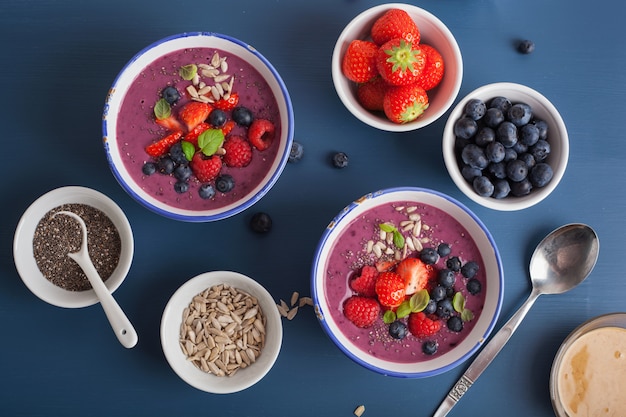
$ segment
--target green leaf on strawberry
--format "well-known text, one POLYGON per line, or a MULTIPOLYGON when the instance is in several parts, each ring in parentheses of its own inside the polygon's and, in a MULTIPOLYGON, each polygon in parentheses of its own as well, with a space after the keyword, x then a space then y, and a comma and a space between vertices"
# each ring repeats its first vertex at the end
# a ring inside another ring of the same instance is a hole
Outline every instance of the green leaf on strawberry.
POLYGON ((396 314, 397 318, 400 319, 405 317, 409 315, 412 311, 411 304, 409 300, 405 301, 397 307, 396 314))
POLYGON ((409 301, 411 309, 411 312, 416 312, 414 313, 420 312, 424 310, 428 304, 430 300, 430 296, 427 289, 422 289, 411 296, 409 301))
POLYGON ((212 156, 222 145, 224 141, 224 134, 221 129, 208 129, 200 134, 198 137, 198 146, 204 155, 208 156, 212 156))
POLYGON ((181 144, 182 150, 185 156, 188 161, 191 161, 195 152, 195 146, 191 143, 187 141, 181 141, 181 144))
POLYGON ((385 324, 389 324, 393 323, 396 319, 396 313, 392 310, 386 310, 383 316, 383 321, 385 324))
POLYGON ((189 81, 193 79, 196 76, 197 72, 197 66, 194 64, 191 64, 180 67, 179 71, 179 75, 185 80, 189 81))
POLYGON ((155 103, 154 111, 155 117, 159 120, 167 119, 167 118, 171 116, 171 107, 169 103, 164 99, 163 98, 159 100, 158 100, 156 104, 155 103))
POLYGON ((405 240, 403 235, 399 231, 396 227, 388 223, 382 223, 378 226, 384 232, 393 234, 393 242, 396 247, 400 249, 404 248, 405 240))

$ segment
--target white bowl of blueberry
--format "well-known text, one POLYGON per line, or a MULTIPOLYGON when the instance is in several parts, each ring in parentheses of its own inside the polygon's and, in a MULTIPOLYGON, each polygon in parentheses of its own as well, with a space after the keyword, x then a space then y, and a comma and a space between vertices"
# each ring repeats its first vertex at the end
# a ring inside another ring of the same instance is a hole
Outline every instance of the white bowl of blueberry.
POLYGON ((251 206, 266 194, 276 182, 288 160, 293 140, 294 118, 289 94, 278 72, 264 56, 252 46, 229 36, 207 32, 195 32, 174 35, 151 44, 134 56, 118 75, 107 95, 103 118, 103 141, 110 168, 120 184, 135 200, 156 213, 176 220, 202 222, 219 220, 236 214, 251 206))
POLYGON ((503 211, 511 211, 525 209, 542 201, 557 187, 565 172, 569 155, 569 143, 567 129, 557 109, 546 97, 529 87, 513 83, 494 83, 476 89, 460 101, 451 113, 445 127, 442 141, 445 165, 452 179, 461 191, 473 201, 486 207, 503 211))

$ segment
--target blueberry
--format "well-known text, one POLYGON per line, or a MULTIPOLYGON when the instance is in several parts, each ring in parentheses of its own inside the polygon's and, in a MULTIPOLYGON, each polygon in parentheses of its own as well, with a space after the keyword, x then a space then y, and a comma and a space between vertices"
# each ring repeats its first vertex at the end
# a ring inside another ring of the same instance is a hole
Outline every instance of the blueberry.
POLYGON ((437 301, 431 298, 424 309, 423 312, 428 315, 433 314, 436 312, 437 306, 437 301))
POLYGON ((440 257, 444 257, 448 256, 451 252, 451 249, 449 244, 445 243, 440 243, 437 248, 437 253, 438 253, 440 257))
POLYGON ((508 110, 506 114, 506 118, 516 126, 519 127, 529 123, 532 117, 532 111, 531 107, 527 104, 523 103, 516 103, 508 110))
POLYGON ((529 175, 529 179, 533 186, 538 187, 543 187, 548 184, 551 180, 553 176, 553 171, 550 165, 542 162, 535 165, 530 171, 529 175))
POLYGON ((261 233, 266 233, 270 231, 273 223, 271 218, 269 214, 264 212, 255 212, 250 219, 250 224, 249 222, 250 227, 254 232, 261 233))
POLYGON ((302 159, 302 158, 304 154, 304 148, 302 144, 296 141, 293 141, 291 146, 290 153, 288 158, 288 162, 294 163, 297 162, 302 159))
POLYGON ((456 256, 449 258, 446 262, 446 267, 451 270, 455 272, 459 272, 461 269, 461 263, 460 259, 456 256))
POLYGON ((178 91, 175 87, 169 86, 165 88, 164 88, 161 94, 162 98, 171 105, 176 103, 180 98, 180 95, 178 91))
POLYGON ((475 136, 474 141, 478 146, 483 147, 487 146, 489 144, 494 142, 496 137, 495 131, 491 128, 486 126, 481 128, 477 131, 475 136))
POLYGON ((157 165, 153 162, 147 162, 142 166, 142 170, 143 174, 148 176, 154 174, 157 170, 157 165))
POLYGON ((466 287, 468 291, 471 295, 475 295, 481 292, 482 288, 482 285, 480 281, 475 278, 471 278, 473 279, 469 279, 466 285, 466 287))
POLYGON ((174 161, 172 160, 170 156, 165 156, 161 158, 160 158, 158 162, 158 169, 160 173, 168 175, 172 173, 174 171, 175 165, 174 161))
POLYGON ((438 342, 434 340, 427 340, 429 341, 425 341, 422 345, 422 350, 424 354, 429 355, 433 355, 437 352, 438 348, 438 342))
POLYGON ((407 334, 407 327, 402 321, 396 320, 389 325, 389 333, 392 338, 396 339, 401 340, 405 338, 407 334))
POLYGON ((339 168, 344 168, 348 166, 349 160, 347 154, 343 152, 336 152, 332 157, 332 162, 334 167, 339 168))
POLYGON ((535 48, 535 45, 533 41, 529 40, 523 40, 518 43, 517 48, 518 51, 523 54, 529 54, 533 52, 535 48))
POLYGON ((517 143, 518 139, 518 135, 517 128, 512 122, 508 121, 504 121, 497 127, 496 132, 496 137, 498 141, 502 143, 505 148, 511 148, 517 143))
POLYGON ((454 286, 456 280, 454 271, 447 269, 441 269, 438 273, 438 281, 441 286, 445 288, 450 288, 454 286))
POLYGON ((508 98, 501 96, 497 96, 492 99, 489 103, 489 108, 496 108, 498 109, 505 115, 508 110, 512 105, 512 104, 508 98))
POLYGON ((179 180, 173 186, 176 193, 181 194, 187 192, 189 189, 189 183, 186 181, 179 180))
POLYGON ((477 125, 476 121, 469 117, 463 117, 459 118, 454 125, 454 132, 455 136, 460 137, 464 139, 469 139, 475 135, 478 129, 478 125, 477 125))
POLYGON ((208 123, 214 127, 218 128, 224 125, 226 122, 228 118, 226 113, 222 110, 217 108, 214 108, 209 115, 208 119, 208 123))
POLYGON ((458 316, 454 315, 447 320, 447 326, 450 331, 455 332, 457 333, 462 331, 463 329, 463 323, 462 319, 458 316))
POLYGON ((548 136, 548 125, 545 121, 538 119, 532 120, 532 124, 536 126, 538 128, 539 132, 539 139, 546 140, 547 140, 548 136))
POLYGON ((528 178, 525 178, 525 179, 519 182, 514 182, 510 183, 511 190, 511 194, 518 197, 524 196, 529 194, 532 189, 532 185, 528 178))
POLYGON ((543 140, 539 140, 536 144, 529 148, 529 152, 530 152, 538 163, 546 159, 549 154, 551 150, 550 145, 547 141, 543 140))
POLYGON ((495 107, 487 108, 484 118, 483 116, 483 121, 485 125, 492 128, 496 128, 499 124, 503 122, 505 119, 504 113, 500 109, 495 107))
POLYGON ((519 141, 527 146, 531 146, 537 143, 540 138, 540 131, 538 127, 534 124, 529 123, 521 127, 519 131, 519 141))
POLYGON ((182 142, 178 141, 180 142, 175 143, 170 149, 169 153, 170 157, 174 162, 175 164, 180 165, 187 165, 189 162, 183 150, 182 146, 182 142))
POLYGON ((493 198, 500 199, 507 197, 510 194, 511 190, 510 186, 509 181, 508 181, 504 179, 498 179, 494 181, 494 192, 492 196, 493 198))
POLYGON ((483 169, 488 165, 488 160, 485 154, 483 149, 475 144, 469 144, 462 150, 461 157, 464 163, 474 168, 483 169))
POLYGON ((205 183, 200 186, 198 191, 199 195, 202 199, 210 199, 214 197, 216 193, 214 188, 211 184, 205 183))
POLYGON ((461 270, 461 274, 466 278, 473 278, 479 270, 479 266, 477 262, 473 261, 468 261, 462 266, 461 270))
POLYGON ((469 182, 473 181, 474 178, 478 176, 482 175, 482 171, 480 169, 472 167, 468 165, 464 165, 461 171, 463 178, 469 182))
POLYGON ((510 148, 505 148, 505 155, 504 162, 506 162, 517 159, 518 155, 516 151, 514 149, 510 148))
POLYGON ((180 181, 186 181, 191 177, 192 173, 192 172, 191 168, 187 165, 179 165, 174 168, 173 174, 176 179, 180 181))
POLYGON ((440 285, 436 285, 431 291, 430 296, 433 301, 438 302, 446 298, 446 288, 440 285))
POLYGON ((484 152, 486 157, 490 162, 497 163, 503 161, 505 157, 505 149, 504 145, 500 142, 492 142, 487 145, 484 152))
POLYGON ((464 114, 468 117, 476 121, 481 119, 484 115, 486 111, 486 105, 482 100, 478 99, 470 99, 466 104, 464 108, 464 114))
POLYGON ((439 255, 436 250, 436 249, 430 247, 426 247, 421 250, 419 257, 421 261, 428 265, 432 265, 436 264, 439 259, 439 255))
POLYGON ((447 319, 448 318, 454 313, 454 309, 451 301, 449 298, 445 298, 437 302, 437 308, 436 315, 441 318, 443 319, 447 319))
POLYGON ((515 182, 519 182, 523 180, 527 177, 528 173, 528 168, 524 161, 518 159, 507 163, 506 168, 507 176, 511 181, 515 182))
POLYGON ((215 182, 216 189, 220 192, 225 193, 230 191, 234 188, 235 184, 234 179, 231 175, 227 174, 223 174, 219 176, 218 176, 215 182))
POLYGON ((528 146, 522 143, 518 140, 514 146, 512 148, 518 155, 524 153, 528 151, 528 146))
POLYGON ((494 163, 490 163, 488 167, 487 166, 487 171, 491 176, 494 179, 504 179, 507 177, 506 170, 506 163, 502 161, 503 162, 494 163))
POLYGON ((232 118, 238 125, 243 126, 249 126, 252 122, 254 118, 253 113, 248 108, 241 106, 234 108, 232 112, 232 118))
POLYGON ((518 160, 520 160, 524 162, 529 169, 530 169, 535 166, 536 162, 535 159, 532 154, 528 153, 524 153, 518 156, 518 160))
POLYGON ((484 176, 479 176, 474 179, 472 183, 473 188, 475 192, 479 195, 483 197, 489 197, 493 194, 494 190, 494 185, 488 177, 484 176))

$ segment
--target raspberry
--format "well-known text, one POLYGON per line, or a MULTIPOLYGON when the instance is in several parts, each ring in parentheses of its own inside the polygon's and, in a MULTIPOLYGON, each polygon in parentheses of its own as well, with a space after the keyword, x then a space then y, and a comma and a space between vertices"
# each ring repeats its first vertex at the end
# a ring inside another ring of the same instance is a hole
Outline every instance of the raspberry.
POLYGON ((250 145, 243 137, 236 135, 231 136, 224 142, 223 147, 226 152, 223 158, 223 162, 230 167, 245 167, 250 163, 252 156, 252 150, 250 145))
POLYGON ((263 151, 270 147, 274 139, 275 127, 273 123, 266 119, 254 119, 248 129, 248 139, 253 146, 260 151, 263 151))
POLYGON ((201 153, 196 153, 190 163, 190 166, 194 174, 200 182, 207 182, 212 180, 217 177, 222 167, 222 161, 220 157, 216 155, 207 158, 201 153))
POLYGON ((417 338, 426 338, 432 336, 438 332, 441 328, 441 322, 438 320, 434 320, 430 318, 423 312, 413 313, 409 315, 408 322, 409 331, 417 338))
POLYGON ((405 283, 402 277, 394 272, 384 272, 379 275, 375 285, 375 290, 379 303, 386 307, 394 308, 399 306, 404 300, 406 294, 405 283))
POLYGON ((356 277, 350 281, 350 288, 358 294, 368 297, 376 297, 376 292, 375 288, 378 275, 378 270, 373 266, 367 266, 367 265, 362 268, 360 275, 356 277))
POLYGON ((351 296, 344 304, 344 315, 348 320, 358 327, 365 328, 373 325, 380 313, 380 305, 375 299, 361 296, 351 296))

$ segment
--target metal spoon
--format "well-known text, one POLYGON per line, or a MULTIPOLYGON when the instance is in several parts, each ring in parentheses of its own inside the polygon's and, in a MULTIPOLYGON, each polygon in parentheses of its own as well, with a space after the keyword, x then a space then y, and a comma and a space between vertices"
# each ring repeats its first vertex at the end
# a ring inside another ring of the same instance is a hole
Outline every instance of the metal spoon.
POLYGON ((553 231, 538 244, 531 258, 529 270, 532 284, 532 290, 529 297, 503 327, 490 340, 450 391, 432 417, 445 417, 492 361, 508 341, 538 297, 543 294, 557 294, 565 292, 573 288, 586 279, 594 267, 598 257, 599 249, 599 242, 595 231, 585 224, 568 224, 553 231))
POLYGON ((72 217, 80 224, 82 232, 82 239, 81 248, 76 252, 67 255, 79 264, 87 277, 118 339, 123 346, 127 348, 131 348, 135 346, 138 340, 138 336, 133 326, 102 280, 92 262, 88 252, 87 237, 87 228, 85 223, 82 218, 73 212, 65 211, 59 211, 54 215, 63 214, 72 217))

